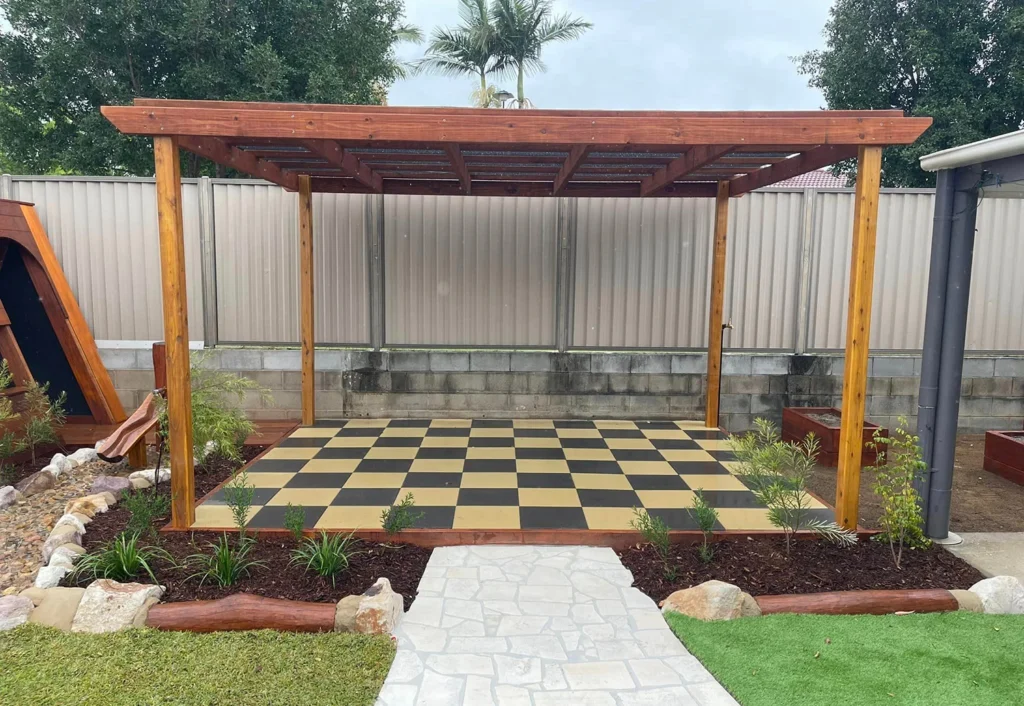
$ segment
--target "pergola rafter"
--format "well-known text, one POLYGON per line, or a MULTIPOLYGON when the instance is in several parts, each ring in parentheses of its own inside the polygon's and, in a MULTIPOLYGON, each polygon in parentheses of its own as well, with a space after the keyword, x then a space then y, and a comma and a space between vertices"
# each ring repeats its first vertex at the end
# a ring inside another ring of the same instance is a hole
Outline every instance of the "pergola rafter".
MULTIPOLYGON (((124 134, 154 136, 167 343, 172 482, 175 497, 192 498, 191 430, 188 403, 187 329, 180 206, 180 176, 171 161, 179 146, 221 164, 299 192, 303 424, 315 420, 312 193, 370 193, 453 196, 715 198, 714 257, 710 290, 707 426, 719 426, 718 401, 729 198, 857 155, 860 167, 855 220, 846 366, 844 376, 843 452, 839 474, 838 517, 846 526, 856 526, 860 439, 862 432, 874 241, 882 147, 914 142, 931 123, 929 118, 907 118, 899 111, 699 112, 510 110, 256 103, 137 99, 133 106, 103 106, 103 114, 124 134)), ((193 505, 186 500, 174 503, 172 525, 183 530, 193 523, 193 505)))

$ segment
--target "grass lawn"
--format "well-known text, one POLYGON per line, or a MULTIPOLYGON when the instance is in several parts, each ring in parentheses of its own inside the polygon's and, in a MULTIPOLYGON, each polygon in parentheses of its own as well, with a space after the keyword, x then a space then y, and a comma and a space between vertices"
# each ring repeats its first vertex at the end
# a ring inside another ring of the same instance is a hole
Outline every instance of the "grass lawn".
POLYGON ((31 624, 0 634, 0 703, 5 706, 87 704, 117 705, 158 704, 190 705, 333 704, 348 706, 371 706, 380 690, 395 653, 389 637, 342 634, 298 634, 267 631, 200 634, 138 630, 102 635, 68 634, 31 624))
POLYGON ((956 612, 952 613, 897 616, 828 616, 776 615, 725 622, 704 623, 676 614, 666 616, 670 626, 692 652, 743 706, 776 706, 789 702, 803 706, 847 704, 870 706, 877 704, 934 706, 1005 705, 1024 703, 1024 616, 998 616, 956 612))

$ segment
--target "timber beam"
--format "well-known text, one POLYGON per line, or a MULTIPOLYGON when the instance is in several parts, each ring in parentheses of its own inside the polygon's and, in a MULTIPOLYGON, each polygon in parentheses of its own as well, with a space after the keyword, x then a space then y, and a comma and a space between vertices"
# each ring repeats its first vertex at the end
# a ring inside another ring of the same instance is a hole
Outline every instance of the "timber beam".
POLYGON ((829 166, 846 159, 856 157, 858 150, 857 146, 839 145, 824 145, 733 179, 731 185, 731 195, 738 196, 805 173, 829 166))
POLYGON ((296 175, 285 172, 269 161, 255 157, 236 147, 230 146, 221 139, 214 137, 182 137, 177 141, 180 147, 212 161, 258 178, 277 184, 290 191, 296 191, 298 187, 296 175))
POLYGON ((361 162, 357 157, 334 140, 304 140, 300 144, 315 155, 324 159, 330 164, 344 172, 347 176, 355 180, 372 192, 380 194, 383 190, 383 180, 380 175, 361 162))
POLYGON ((561 196, 570 180, 591 150, 591 145, 575 145, 571 149, 568 157, 560 169, 554 181, 553 192, 553 196, 561 196))
POLYGON ((662 189, 678 179, 686 176, 706 165, 713 162, 733 149, 732 145, 699 145, 691 148, 684 154, 642 181, 640 187, 640 197, 646 197, 654 195, 662 189))
POLYGON ((458 144, 449 144, 445 146, 445 151, 454 170, 458 176, 462 191, 466 195, 470 195, 472 186, 470 173, 458 144))

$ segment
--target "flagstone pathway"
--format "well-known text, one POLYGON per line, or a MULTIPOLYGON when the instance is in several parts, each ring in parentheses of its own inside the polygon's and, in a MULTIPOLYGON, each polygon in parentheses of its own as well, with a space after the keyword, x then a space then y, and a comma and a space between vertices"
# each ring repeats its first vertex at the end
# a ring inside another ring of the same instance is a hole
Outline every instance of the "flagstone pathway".
POLYGON ((611 549, 579 546, 522 546, 449 546, 434 550, 419 586, 418 597, 396 632, 399 649, 376 706, 736 706, 737 702, 683 646, 667 626, 654 602, 632 586, 632 576, 611 549))

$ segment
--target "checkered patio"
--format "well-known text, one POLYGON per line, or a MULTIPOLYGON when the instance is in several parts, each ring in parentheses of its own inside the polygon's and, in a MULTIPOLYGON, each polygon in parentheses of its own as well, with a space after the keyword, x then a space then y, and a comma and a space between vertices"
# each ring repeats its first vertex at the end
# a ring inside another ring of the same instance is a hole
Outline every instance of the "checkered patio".
MULTIPOLYGON (((674 530, 698 529, 688 510, 698 488, 719 512, 719 530, 772 530, 766 511, 736 472, 736 465, 724 433, 696 422, 668 421, 437 419, 356 419, 322 421, 312 426, 299 428, 247 468, 249 481, 257 489, 247 525, 254 529, 283 528, 286 506, 303 506, 308 529, 349 530, 379 530, 382 511, 410 493, 415 497, 418 529, 455 530, 628 530, 636 508, 644 507, 674 530)), ((224 529, 234 525, 219 489, 198 505, 193 529, 224 529)), ((812 498, 813 513, 831 520, 833 511, 812 498)))

